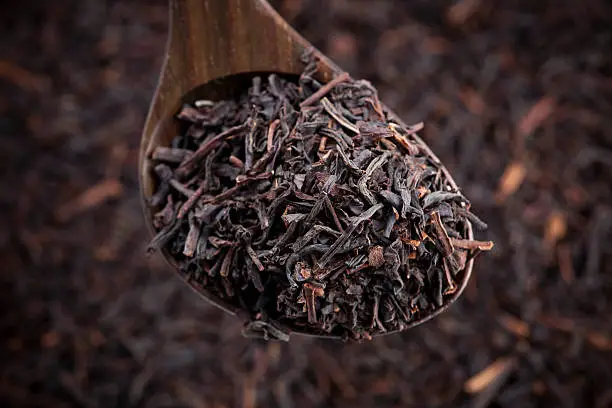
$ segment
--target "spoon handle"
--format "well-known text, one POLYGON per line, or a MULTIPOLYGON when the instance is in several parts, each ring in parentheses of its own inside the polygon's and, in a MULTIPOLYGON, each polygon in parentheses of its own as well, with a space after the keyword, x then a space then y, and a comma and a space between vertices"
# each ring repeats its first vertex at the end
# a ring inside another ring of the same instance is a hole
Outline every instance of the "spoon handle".
POLYGON ((299 64, 299 57, 305 45, 299 41, 293 31, 265 0, 170 0, 170 36, 168 52, 171 57, 173 70, 180 73, 182 77, 175 79, 188 81, 181 87, 189 88, 217 78, 237 73, 259 71, 272 71, 288 73, 299 73, 302 68, 299 64))

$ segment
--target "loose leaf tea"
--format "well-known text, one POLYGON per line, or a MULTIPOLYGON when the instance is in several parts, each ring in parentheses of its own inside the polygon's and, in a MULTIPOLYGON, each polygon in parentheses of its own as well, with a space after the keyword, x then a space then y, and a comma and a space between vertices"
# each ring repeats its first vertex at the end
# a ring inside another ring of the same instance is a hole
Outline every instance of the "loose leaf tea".
POLYGON ((296 84, 273 74, 266 78, 254 77, 251 88, 235 100, 201 101, 183 107, 177 118, 185 125, 185 132, 173 140, 171 146, 158 147, 152 154, 159 185, 149 203, 157 208, 153 223, 157 231, 149 249, 165 249, 177 260, 181 273, 207 292, 242 311, 248 321, 245 334, 288 340, 288 331, 335 335, 350 339, 369 338, 373 335, 401 330, 442 308, 463 282, 466 263, 479 252, 491 249, 492 243, 471 240, 470 223, 482 228, 487 226, 470 212, 470 202, 463 196, 442 164, 416 135, 423 124, 405 127, 391 119, 380 103, 376 89, 366 80, 353 80, 345 73, 323 86, 314 79, 318 62, 307 54, 304 71, 296 84))

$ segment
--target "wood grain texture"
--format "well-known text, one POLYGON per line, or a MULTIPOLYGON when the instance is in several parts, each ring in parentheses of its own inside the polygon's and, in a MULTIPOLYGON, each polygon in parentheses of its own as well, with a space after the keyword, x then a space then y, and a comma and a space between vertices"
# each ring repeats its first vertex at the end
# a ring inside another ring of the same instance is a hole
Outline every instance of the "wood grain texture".
MULTIPOLYGON (((169 0, 170 25, 165 57, 157 88, 151 104, 142 135, 139 162, 141 200, 148 228, 153 232, 152 222, 153 210, 147 204, 148 198, 154 193, 155 185, 149 154, 159 145, 168 145, 177 132, 174 116, 183 103, 202 98, 228 97, 231 89, 241 85, 230 81, 218 82, 220 78, 236 74, 274 72, 280 74, 300 74, 303 68, 300 59, 306 48, 312 50, 320 62, 318 79, 322 82, 327 82, 343 71, 297 33, 265 0, 169 0)), ((462 283, 448 303, 434 313, 420 320, 412 322, 407 328, 416 326, 442 313, 462 294, 471 276, 473 260, 469 260, 464 272, 465 276, 462 283)), ((185 281, 199 295, 230 314, 240 314, 239 310, 226 302, 209 294, 194 281, 185 281)), ((413 135, 419 146, 434 160, 440 161, 419 136, 413 135)), ((165 258, 174 270, 178 272, 178 265, 169 253, 162 251, 165 258)), ((384 104, 384 109, 393 120, 405 126, 399 117, 384 104)), ((452 185, 456 185, 449 173, 443 168, 452 185)), ((472 230, 470 225, 468 231, 469 239, 473 238, 472 230)))

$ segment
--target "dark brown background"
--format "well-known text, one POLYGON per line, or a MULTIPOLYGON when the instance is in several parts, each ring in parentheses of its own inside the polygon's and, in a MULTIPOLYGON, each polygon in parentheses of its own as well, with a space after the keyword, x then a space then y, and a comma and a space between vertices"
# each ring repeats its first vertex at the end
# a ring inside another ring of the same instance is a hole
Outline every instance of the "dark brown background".
POLYGON ((426 121, 424 137, 455 174, 477 213, 490 223, 490 230, 478 237, 496 241, 495 251, 480 258, 465 297, 443 316, 408 333, 357 345, 345 345, 295 338, 288 344, 265 344, 241 338, 239 323, 199 300, 172 275, 160 258, 143 255, 148 238, 139 204, 136 170, 139 134, 156 81, 164 48, 167 12, 165 1, 59 0, 48 4, 24 0, 2 7, 0 30, 0 202, 1 290, 0 404, 4 407, 326 407, 330 406, 499 407, 611 407, 612 371, 612 9, 606 0, 490 1, 396 0, 277 0, 272 3, 305 36, 356 77, 368 78, 379 88, 382 98, 408 122, 426 121), (493 364, 482 391, 470 394, 470 378, 493 364))

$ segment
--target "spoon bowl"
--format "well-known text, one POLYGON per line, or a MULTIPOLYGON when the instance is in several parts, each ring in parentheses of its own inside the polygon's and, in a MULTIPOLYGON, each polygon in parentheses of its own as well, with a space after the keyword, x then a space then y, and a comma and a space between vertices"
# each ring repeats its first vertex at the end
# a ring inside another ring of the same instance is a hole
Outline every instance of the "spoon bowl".
MULTIPOLYGON (((344 72, 301 36, 264 0, 170 0, 169 32, 164 61, 157 86, 142 133, 139 157, 139 175, 141 199, 147 225, 153 234, 153 215, 160 209, 149 206, 149 200, 158 185, 153 171, 152 152, 159 146, 168 146, 179 131, 175 118, 182 105, 201 99, 216 100, 230 98, 248 87, 253 77, 259 75, 264 77, 271 73, 281 76, 298 76, 304 68, 300 58, 306 50, 314 53, 319 65, 319 70, 316 79, 324 84, 344 72)), ((210 293, 198 283, 181 274, 177 262, 165 249, 161 252, 176 273, 203 298, 226 312, 240 317, 241 311, 238 307, 210 293)), ((420 319, 411 322, 404 330, 422 324, 443 312, 460 297, 469 281, 473 266, 473 258, 467 262, 457 289, 442 307, 420 319)), ((421 149, 435 161, 441 162, 420 138, 413 136, 421 149)), ((382 105, 389 117, 403 125, 402 121, 388 107, 382 105)), ((442 170, 452 186, 457 187, 448 171, 442 165, 442 170)), ((468 221, 467 235, 469 239, 474 239, 471 227, 468 221)), ((313 334, 282 328, 288 332, 305 335, 313 334)), ((316 337, 338 338, 332 335, 316 335, 316 337)), ((377 336, 391 334, 397 331, 391 331, 377 336)))

